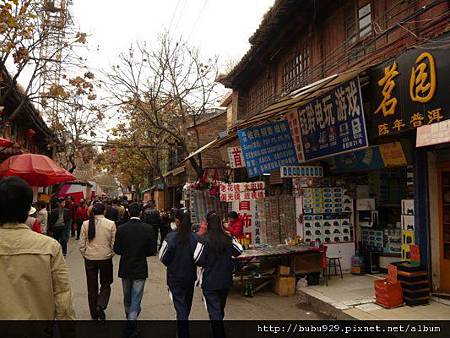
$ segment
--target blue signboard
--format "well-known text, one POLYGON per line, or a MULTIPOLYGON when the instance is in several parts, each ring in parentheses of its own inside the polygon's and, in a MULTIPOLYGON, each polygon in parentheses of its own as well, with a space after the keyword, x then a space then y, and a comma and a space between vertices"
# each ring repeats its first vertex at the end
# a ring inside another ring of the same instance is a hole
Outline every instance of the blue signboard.
POLYGON ((379 146, 373 146, 366 149, 361 150, 345 154, 339 155, 330 159, 331 165, 330 169, 333 173, 337 173, 354 172, 359 170, 363 171, 379 169, 386 168, 380 151, 379 146))
POLYGON ((289 127, 288 122, 284 120, 247 129, 238 131, 238 136, 245 160, 247 172, 249 177, 255 177, 278 169, 282 166, 294 165, 298 165, 298 160, 289 127))
POLYGON ((302 138, 305 160, 310 160, 322 158, 367 147, 368 143, 366 129, 360 86, 358 77, 357 77, 338 86, 333 90, 315 99, 298 109, 302 134, 302 138))

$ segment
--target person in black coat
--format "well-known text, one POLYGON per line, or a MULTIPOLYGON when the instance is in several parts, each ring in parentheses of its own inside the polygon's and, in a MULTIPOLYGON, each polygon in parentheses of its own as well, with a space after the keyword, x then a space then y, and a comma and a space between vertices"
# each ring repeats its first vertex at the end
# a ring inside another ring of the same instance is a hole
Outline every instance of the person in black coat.
POLYGON ((147 205, 144 207, 144 211, 142 213, 142 221, 147 224, 151 225, 153 229, 154 237, 156 244, 158 240, 158 236, 161 224, 161 219, 160 214, 156 209, 154 201, 149 201, 147 205))
POLYGON ((109 201, 107 204, 105 215, 105 219, 106 218, 114 222, 115 222, 116 226, 119 224, 119 220, 120 218, 118 209, 109 201))
POLYGON ((197 244, 194 254, 194 260, 195 264, 203 268, 202 274, 200 278, 200 284, 202 288, 205 302, 209 316, 211 321, 221 321, 224 317, 224 311, 229 290, 232 286, 233 258, 239 256, 243 251, 242 247, 237 240, 226 233, 221 223, 219 216, 215 213, 210 213, 207 218, 208 228, 208 232, 197 244))
POLYGON ((60 243, 62 248, 63 254, 65 257, 67 254, 67 245, 69 238, 66 234, 70 231, 71 223, 71 216, 69 210, 65 206, 65 199, 56 199, 52 201, 52 209, 48 217, 48 232, 51 233, 52 237, 60 243))
POLYGON ((138 203, 133 203, 129 205, 128 210, 131 217, 127 223, 120 225, 117 231, 114 247, 114 252, 121 256, 119 267, 119 276, 122 280, 123 288, 125 313, 128 320, 136 320, 141 310, 141 303, 145 282, 148 277, 148 267, 146 258, 156 254, 156 243, 153 237, 153 230, 151 226, 142 222, 139 217, 141 209, 138 203))
POLYGON ((196 268, 193 258, 194 250, 196 246, 198 238, 196 234, 192 233, 189 213, 177 212, 175 219, 177 230, 169 233, 162 244, 159 254, 160 261, 167 267, 167 284, 169 288, 169 295, 174 305, 176 311, 178 331, 177 337, 182 338, 189 337, 189 331, 187 323, 190 314, 196 278, 196 268))

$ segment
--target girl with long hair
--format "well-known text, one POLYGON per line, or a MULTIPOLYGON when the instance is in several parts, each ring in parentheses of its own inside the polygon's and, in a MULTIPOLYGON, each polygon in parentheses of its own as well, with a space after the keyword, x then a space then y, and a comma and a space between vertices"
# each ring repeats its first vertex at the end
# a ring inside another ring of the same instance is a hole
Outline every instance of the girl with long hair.
POLYGON ((229 290, 232 284, 233 258, 239 256, 243 250, 241 246, 236 239, 227 234, 221 223, 219 216, 215 213, 210 213, 207 218, 208 232, 197 245, 194 254, 194 262, 203 268, 201 283, 206 307, 209 314, 210 320, 223 320, 224 316, 224 311, 229 290))
POLYGON ((196 267, 194 263, 193 256, 197 242, 198 236, 192 232, 192 228, 189 213, 178 210, 175 216, 175 221, 177 228, 175 231, 168 233, 161 247, 159 257, 161 261, 167 268, 167 283, 169 290, 169 295, 176 309, 178 337, 189 337, 189 332, 187 322, 191 309, 196 277, 196 267))
POLYGON ((116 226, 114 222, 104 218, 105 208, 104 204, 98 202, 93 204, 92 208, 89 213, 89 219, 84 222, 81 229, 79 248, 81 253, 84 258, 88 292, 88 299, 90 311, 92 319, 104 320, 106 316, 104 311, 107 307, 109 301, 113 279, 113 269, 112 258, 114 254, 113 250, 116 230, 116 226), (98 280, 100 275, 100 291, 98 280))

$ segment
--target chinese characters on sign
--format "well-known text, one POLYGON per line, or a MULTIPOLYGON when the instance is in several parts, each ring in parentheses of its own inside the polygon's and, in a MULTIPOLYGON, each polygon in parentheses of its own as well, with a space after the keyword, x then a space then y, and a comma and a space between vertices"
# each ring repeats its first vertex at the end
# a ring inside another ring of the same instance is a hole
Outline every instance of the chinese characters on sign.
POLYGON ((252 200, 253 201, 234 201, 232 204, 232 210, 238 213, 239 217, 243 223, 244 227, 244 235, 249 235, 252 244, 261 244, 261 230, 258 209, 256 201, 252 200))
POLYGON ((281 179, 282 178, 305 177, 323 177, 323 168, 319 166, 284 166, 280 168, 281 179))
POLYGON ((293 110, 288 113, 285 116, 288 122, 297 155, 297 157, 300 163, 304 162, 303 146, 301 138, 301 131, 299 115, 297 110, 293 110))
POLYGON ((295 149, 289 129, 288 122, 284 120, 247 129, 238 131, 239 141, 244 155, 248 177, 255 177, 278 169, 284 165, 298 165, 298 161, 295 149))
POLYGON ((298 109, 300 120, 302 140, 305 160, 317 159, 331 155, 363 148, 368 145, 359 79, 357 77, 349 81, 340 85, 333 90, 303 106, 298 109))
POLYGON ((228 154, 230 166, 230 168, 236 169, 234 168, 240 168, 245 167, 245 161, 243 156, 241 147, 230 147, 226 150, 228 150, 228 154))
POLYGON ((249 183, 220 183, 220 202, 244 201, 257 200, 265 198, 265 182, 253 182, 249 183))
POLYGON ((442 121, 450 118, 449 106, 450 102, 448 90, 450 83, 448 72, 448 49, 442 50, 424 51, 424 49, 414 49, 405 53, 396 59, 381 67, 375 68, 371 73, 372 92, 371 106, 375 108, 372 115, 373 123, 373 128, 372 132, 374 136, 385 136, 406 131, 442 121))

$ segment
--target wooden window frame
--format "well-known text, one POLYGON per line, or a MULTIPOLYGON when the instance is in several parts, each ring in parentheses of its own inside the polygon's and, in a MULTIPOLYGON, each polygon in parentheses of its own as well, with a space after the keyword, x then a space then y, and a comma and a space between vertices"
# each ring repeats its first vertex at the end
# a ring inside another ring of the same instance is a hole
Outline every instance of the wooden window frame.
POLYGON ((286 93, 299 88, 307 84, 311 62, 311 50, 309 44, 302 44, 302 48, 298 50, 294 54, 289 60, 284 63, 282 71, 282 91, 286 93))

